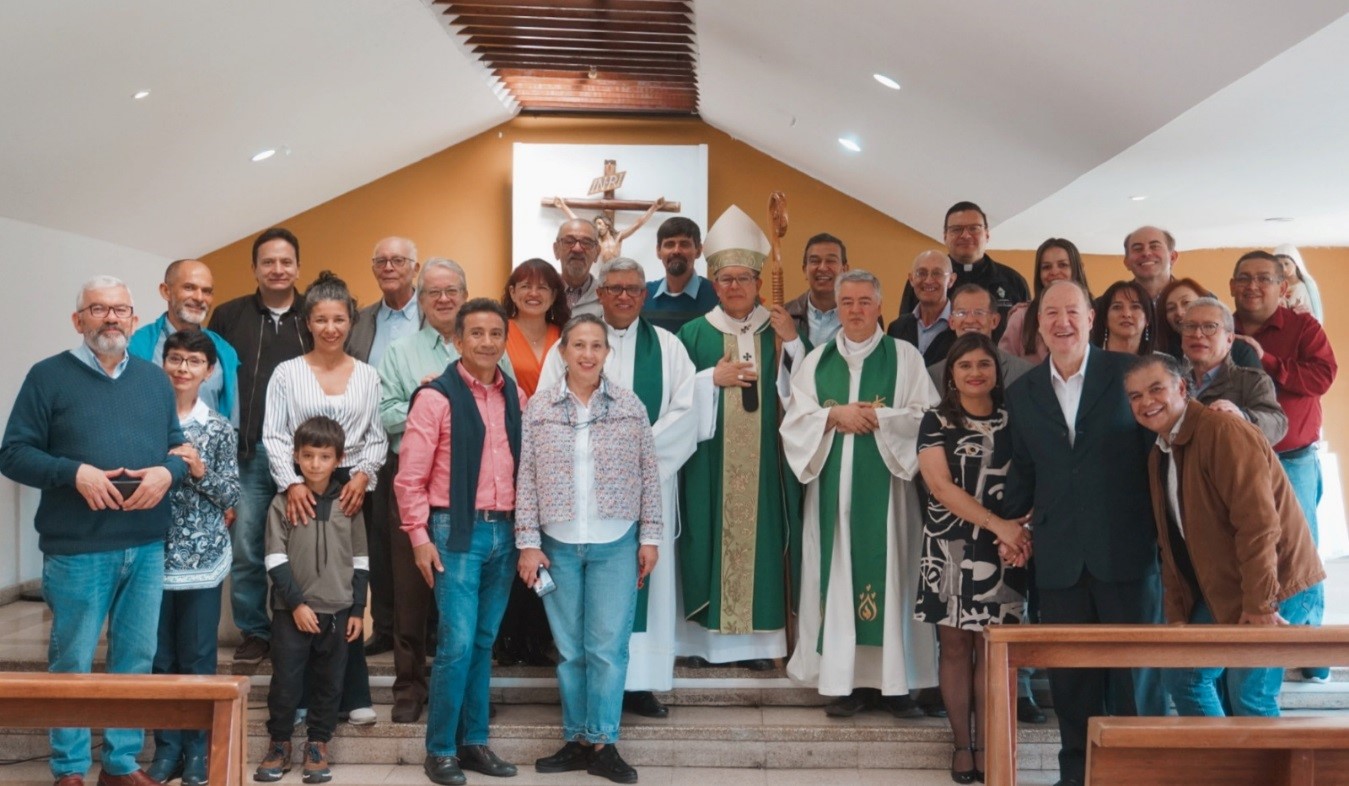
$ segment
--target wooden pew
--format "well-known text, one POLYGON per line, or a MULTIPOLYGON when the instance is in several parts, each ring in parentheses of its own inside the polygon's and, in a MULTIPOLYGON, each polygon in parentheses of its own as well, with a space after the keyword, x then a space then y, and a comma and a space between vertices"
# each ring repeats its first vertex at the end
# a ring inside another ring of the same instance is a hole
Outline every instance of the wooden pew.
POLYGON ((1021 666, 1119 668, 1142 667, 1284 667, 1301 663, 1335 666, 1349 666, 1349 626, 1277 627, 1206 625, 1010 625, 989 627, 985 633, 987 704, 984 734, 987 783, 996 786, 1013 786, 1016 782, 1016 669, 1021 666))
POLYGON ((1091 786, 1192 786, 1217 782, 1229 786, 1343 786, 1349 783, 1349 717, 1259 718, 1135 717, 1093 717, 1089 722, 1087 776, 1091 786))
POLYGON ((246 676, 214 675, 210 676, 98 674, 0 673, 0 728, 54 728, 65 727, 175 729, 211 729, 209 782, 214 786, 235 786, 244 782, 247 698, 250 684, 246 676))

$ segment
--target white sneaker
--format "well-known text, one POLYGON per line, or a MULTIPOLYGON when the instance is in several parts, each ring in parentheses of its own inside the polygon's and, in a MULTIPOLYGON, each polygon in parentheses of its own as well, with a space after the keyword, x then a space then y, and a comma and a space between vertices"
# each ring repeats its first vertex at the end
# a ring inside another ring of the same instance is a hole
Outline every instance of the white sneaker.
POLYGON ((364 707, 350 711, 347 720, 350 725, 357 726, 365 726, 374 725, 377 720, 377 715, 373 707, 364 707))

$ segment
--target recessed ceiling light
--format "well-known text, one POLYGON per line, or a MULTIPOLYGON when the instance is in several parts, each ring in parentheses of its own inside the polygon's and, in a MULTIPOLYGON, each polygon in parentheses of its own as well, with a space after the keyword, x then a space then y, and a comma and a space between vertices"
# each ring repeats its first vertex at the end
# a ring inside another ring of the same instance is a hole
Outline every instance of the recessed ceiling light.
POLYGON ((839 144, 851 152, 860 152, 860 146, 857 142, 850 138, 844 137, 840 137, 838 140, 839 144))
POLYGON ((268 159, 272 157, 277 153, 277 149, 267 149, 254 154, 251 158, 251 162, 260 162, 268 159))
POLYGON ((1133 201, 1143 201, 1147 199, 1147 195, 1134 195, 1129 198, 1133 201))
POLYGON ((882 85, 893 90, 900 90, 901 86, 897 81, 890 77, 880 73, 873 74, 873 78, 882 85))
POLYGON ((141 90, 133 94, 133 100, 142 100, 146 98, 150 95, 150 90, 141 90))
POLYGON ((1267 222, 1281 223, 1292 222, 1294 219, 1291 217, 1269 217, 1263 220, 1267 222))

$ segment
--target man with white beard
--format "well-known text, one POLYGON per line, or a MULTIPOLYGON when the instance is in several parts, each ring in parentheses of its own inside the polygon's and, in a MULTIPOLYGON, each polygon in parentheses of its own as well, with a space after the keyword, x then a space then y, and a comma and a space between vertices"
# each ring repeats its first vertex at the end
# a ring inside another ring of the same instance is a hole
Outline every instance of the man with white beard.
MULTIPOLYGON (((676 618, 675 578, 677 574, 675 541, 678 517, 677 487, 679 470, 695 450, 697 419, 693 410, 694 368, 683 345, 668 331, 654 326, 640 316, 647 291, 640 263, 622 256, 602 266, 599 276, 598 296, 607 330, 610 349, 603 373, 611 383, 634 390, 646 408, 651 422, 661 476, 664 531, 660 552, 662 556, 640 595, 632 632, 624 709, 648 717, 666 717, 669 711, 652 693, 673 688, 676 618)), ((543 391, 563 378, 565 367, 556 344, 545 358, 538 389, 543 391)))
POLYGON ((200 261, 180 258, 166 268, 164 280, 159 287, 159 294, 167 303, 167 311, 153 322, 142 327, 131 336, 126 350, 132 355, 162 366, 163 349, 166 338, 174 332, 203 330, 215 346, 218 360, 201 386, 199 396, 203 403, 229 420, 237 428, 239 424, 239 405, 237 391, 238 356, 233 347, 220 335, 203 327, 214 300, 213 276, 209 267, 200 261))
MULTIPOLYGON (((42 492, 34 522, 43 556, 42 581, 44 598, 51 611, 49 671, 55 673, 90 673, 102 629, 108 625, 107 672, 149 674, 156 650, 164 572, 164 540, 173 519, 165 493, 188 473, 183 455, 195 456, 180 428, 174 392, 163 370, 126 352, 128 339, 136 323, 131 295, 121 280, 101 275, 83 284, 71 320, 82 340, 75 348, 42 360, 30 369, 15 400, 0 448, 0 474, 42 492)), ((145 738, 142 729, 105 729, 101 747, 100 786, 156 786, 136 763, 145 738)), ((56 786, 80 786, 92 763, 88 728, 59 728, 50 731, 50 767, 56 786)))

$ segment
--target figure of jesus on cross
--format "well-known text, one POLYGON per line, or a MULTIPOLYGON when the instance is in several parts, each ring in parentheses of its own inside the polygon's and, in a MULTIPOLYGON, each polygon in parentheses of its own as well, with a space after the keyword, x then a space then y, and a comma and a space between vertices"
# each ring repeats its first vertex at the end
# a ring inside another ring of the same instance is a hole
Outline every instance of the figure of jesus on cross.
POLYGON ((616 192, 626 173, 617 171, 616 160, 604 160, 604 176, 594 179, 589 194, 602 193, 603 199, 568 199, 559 196, 543 200, 543 204, 562 210, 570 220, 580 220, 571 208, 595 209, 602 212, 593 219, 600 246, 599 261, 606 262, 621 256, 622 242, 636 232, 657 212, 680 212, 680 202, 668 202, 661 196, 653 202, 616 199, 616 192), (644 210, 645 212, 627 228, 619 231, 614 224, 614 213, 618 210, 644 210))

